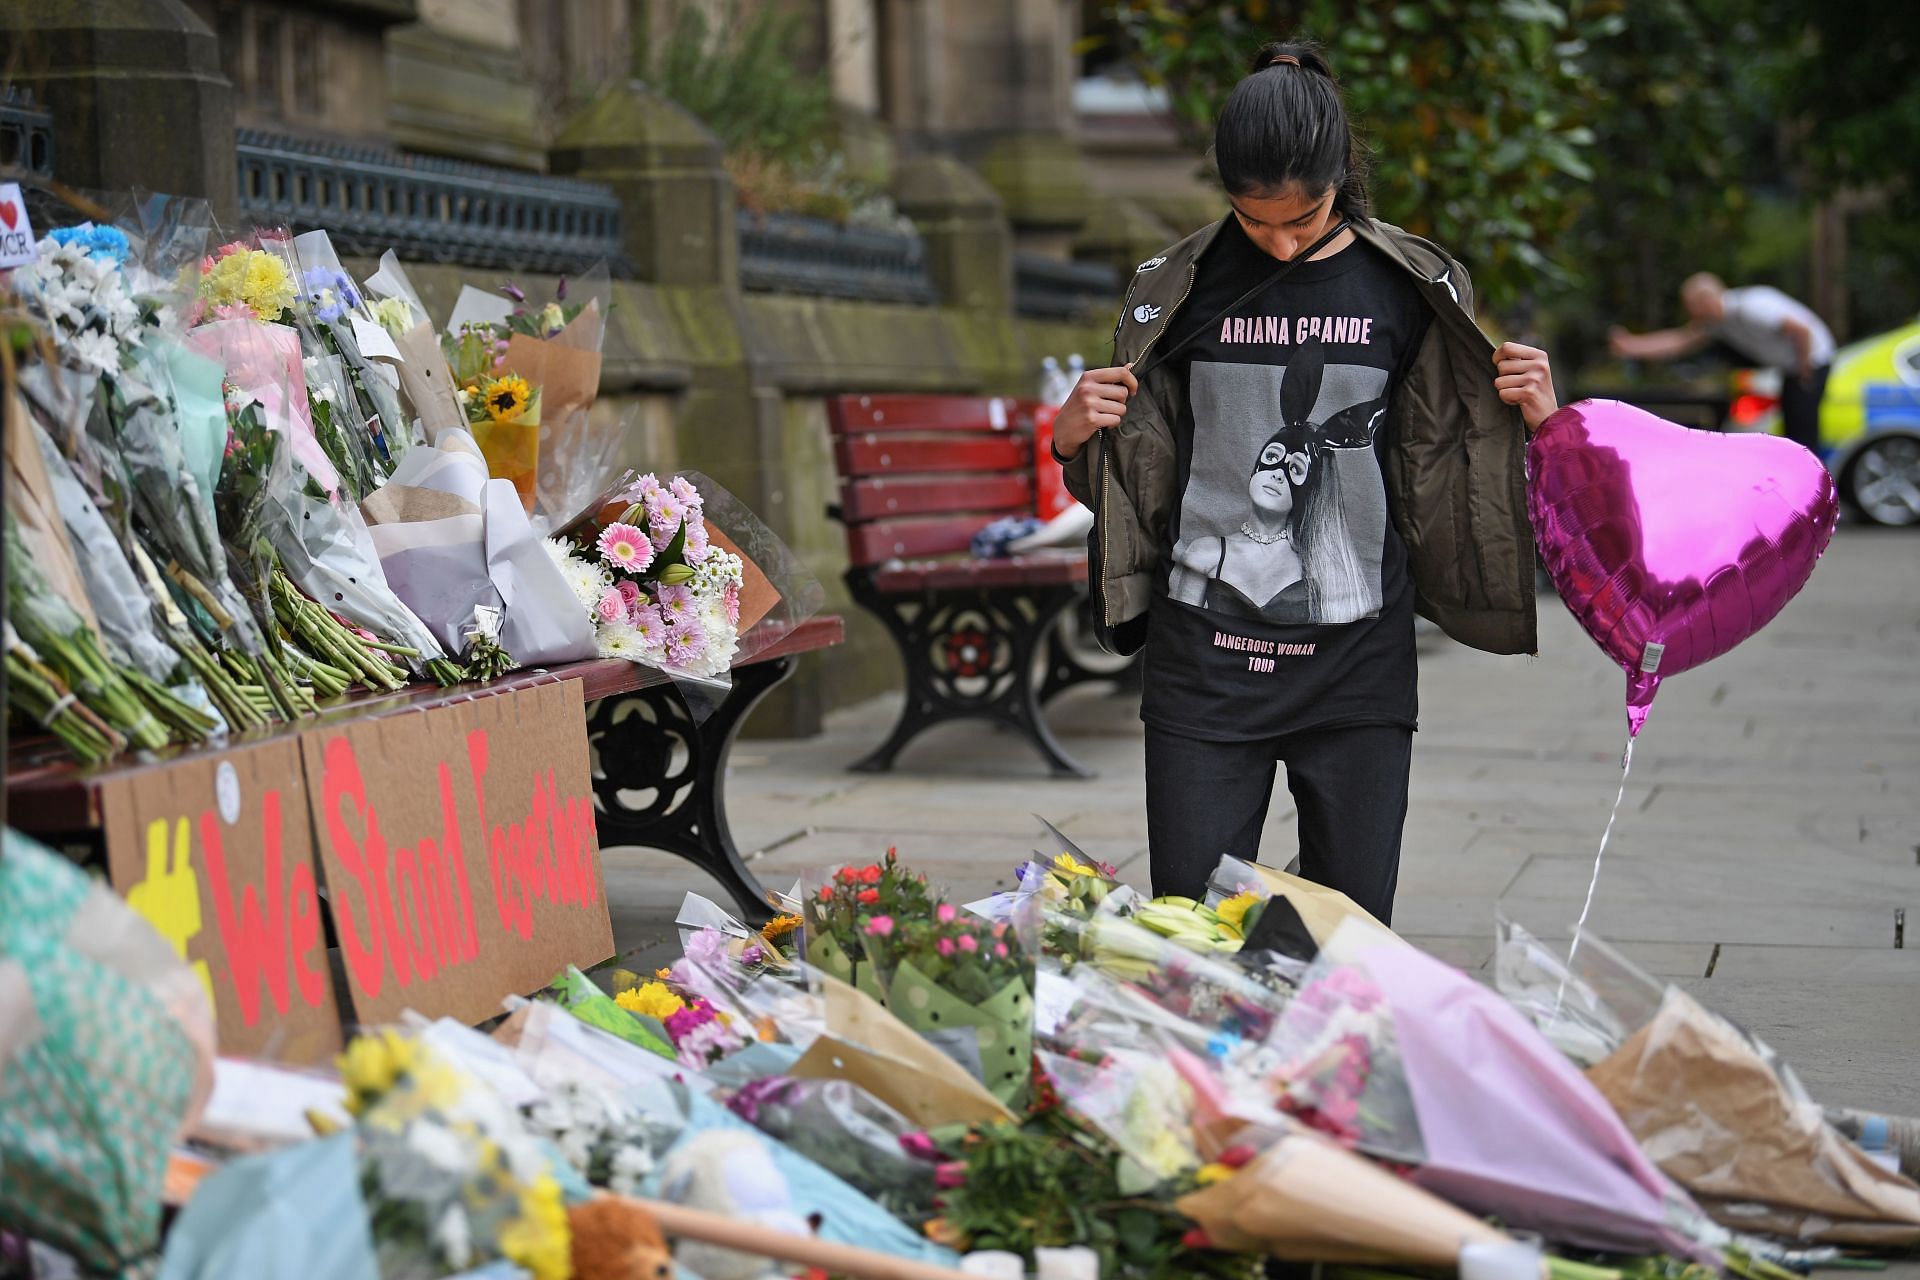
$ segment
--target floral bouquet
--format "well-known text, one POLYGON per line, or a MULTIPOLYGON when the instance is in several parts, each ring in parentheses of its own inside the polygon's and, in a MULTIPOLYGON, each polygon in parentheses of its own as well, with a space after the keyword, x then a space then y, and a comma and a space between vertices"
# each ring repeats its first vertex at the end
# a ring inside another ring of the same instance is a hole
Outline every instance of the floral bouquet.
POLYGON ((910 873, 899 864, 896 850, 890 848, 882 861, 859 868, 843 866, 803 889, 807 963, 881 1001, 884 991, 868 958, 863 939, 863 922, 879 915, 891 920, 928 918, 933 912, 934 898, 923 873, 910 873))
POLYGON ((124 271, 132 250, 126 234, 115 227, 87 225, 53 229, 36 245, 37 258, 12 272, 10 287, 49 326, 50 334, 63 359, 75 368, 100 374, 115 373, 121 368, 122 351, 141 342, 148 327, 173 328, 174 317, 153 300, 136 297, 124 271))
POLYGON ((1267 1083, 1280 1109, 1302 1123, 1370 1156, 1400 1164, 1417 1164, 1424 1158, 1415 1111, 1383 993, 1363 967, 1319 961, 1308 970, 1305 982, 1268 1042, 1277 1059, 1267 1083))
POLYGON ((808 1079, 775 1076, 751 1081, 726 1100, 729 1110, 780 1143, 847 1181, 895 1216, 911 1223, 932 1216, 935 1191, 935 1163, 928 1138, 899 1112, 853 1082, 840 1079, 808 1079))
MULTIPOLYGON (((394 372, 418 426, 419 438, 436 446, 443 431, 466 427, 467 421, 448 362, 425 307, 392 250, 382 255, 378 270, 365 281, 363 294, 368 301, 372 320, 384 332, 392 349, 378 352, 394 372)), ((362 346, 371 353, 379 337, 368 331, 362 346)))
POLYGON ((389 336, 377 321, 374 303, 342 266, 324 229, 295 235, 288 243, 300 276, 296 312, 302 323, 303 343, 310 359, 332 359, 342 370, 340 412, 351 412, 351 422, 340 424, 371 449, 362 455, 381 479, 413 443, 411 428, 400 400, 398 375, 391 363, 376 363, 376 356, 399 356, 389 336))
POLYGON ((1032 1078, 1034 962, 1006 922, 986 922, 949 903, 938 903, 929 916, 898 917, 879 911, 861 915, 858 927, 865 952, 886 995, 885 1003, 898 1019, 967 1066, 1000 1101, 1016 1109, 1025 1105, 1032 1078))
POLYGON ((652 1119, 606 1090, 588 1088, 573 1080, 557 1083, 524 1113, 527 1129, 552 1144, 566 1162, 590 1184, 627 1197, 642 1194, 648 1178, 657 1170, 659 1162, 680 1135, 680 1127, 652 1119))
MULTIPOLYGON (((597 396, 606 310, 604 269, 594 273, 585 301, 568 301, 568 282, 562 278, 551 301, 534 307, 520 287, 508 282, 500 291, 511 305, 500 308, 473 305, 464 295, 443 343, 468 421, 487 458, 492 475, 512 481, 529 513, 534 511, 541 487, 540 466, 541 443, 557 433, 571 434, 587 430, 587 416, 597 396)), ((547 503, 550 517, 557 511, 547 503)))
POLYGON ((716 1006, 712 1001, 683 987, 669 970, 653 980, 615 995, 620 1007, 642 1018, 655 1020, 664 1028, 682 1065, 697 1072, 744 1047, 754 1038, 736 1027, 736 1019, 716 1006))
POLYGON ((383 1277, 435 1278, 503 1258, 541 1280, 564 1280, 571 1275, 570 1233, 560 1185, 540 1144, 499 1096, 451 1066, 421 1042, 387 1031, 356 1037, 339 1060, 350 1112, 355 1116, 362 1187, 383 1277))
POLYGON ((788 969, 797 956, 796 935, 800 920, 794 916, 777 917, 761 930, 753 930, 701 894, 687 893, 677 917, 684 958, 673 966, 674 976, 681 985, 714 998, 733 991, 768 972, 788 969))
POLYGON ((602 504, 600 514, 575 523, 563 536, 547 540, 547 551, 595 623, 598 652, 605 657, 619 657, 697 678, 718 678, 729 670, 737 649, 744 567, 741 557, 711 545, 699 491, 682 476, 663 483, 654 474, 629 474, 602 504), (617 503, 617 517, 602 522, 600 518, 617 503))

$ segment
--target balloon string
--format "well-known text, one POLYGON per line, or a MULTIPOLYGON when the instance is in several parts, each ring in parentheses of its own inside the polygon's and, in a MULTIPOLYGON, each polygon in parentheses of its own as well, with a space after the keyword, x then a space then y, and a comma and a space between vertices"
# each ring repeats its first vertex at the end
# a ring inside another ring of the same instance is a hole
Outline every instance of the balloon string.
POLYGON ((1582 910, 1577 921, 1570 946, 1566 968, 1563 972, 1554 1007, 1554 1020, 1557 1024, 1568 981, 1573 971, 1573 964, 1595 896, 1603 859, 1623 801, 1631 766, 1635 737, 1630 734, 1623 754, 1621 782, 1595 860, 1591 879, 1582 910))

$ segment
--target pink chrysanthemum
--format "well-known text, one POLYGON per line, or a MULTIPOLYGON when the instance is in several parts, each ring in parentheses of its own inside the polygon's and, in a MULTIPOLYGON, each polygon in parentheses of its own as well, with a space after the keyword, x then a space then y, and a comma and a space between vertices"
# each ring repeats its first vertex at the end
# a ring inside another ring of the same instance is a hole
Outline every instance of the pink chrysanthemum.
POLYGON ((690 588, 684 585, 673 585, 657 588, 657 602, 663 616, 671 623, 694 618, 696 610, 694 597, 690 588))
POLYGON ((642 530, 624 523, 615 523, 606 527, 598 540, 597 548, 601 556, 614 567, 631 572, 641 572, 651 564, 654 552, 651 542, 642 530))
POLYGON ((729 583, 723 590, 723 604, 729 624, 737 626, 740 619, 740 589, 738 585, 729 583))
POLYGON ((687 527, 687 535, 684 547, 684 555, 688 564, 697 566, 706 560, 710 550, 709 538, 704 521, 698 518, 696 513, 695 518, 689 520, 687 527))
POLYGON ((669 625, 666 636, 665 652, 668 663, 674 666, 690 666, 695 663, 704 655, 707 645, 707 637, 696 618, 689 617, 669 625))
POLYGON ((701 496, 693 484, 683 477, 674 477, 669 486, 671 493, 690 510, 697 510, 704 504, 701 496))

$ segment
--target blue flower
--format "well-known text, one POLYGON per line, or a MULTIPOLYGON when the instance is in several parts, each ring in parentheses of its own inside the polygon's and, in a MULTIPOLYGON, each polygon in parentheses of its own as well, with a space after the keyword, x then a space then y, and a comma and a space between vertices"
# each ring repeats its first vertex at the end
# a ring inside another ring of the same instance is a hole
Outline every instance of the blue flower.
POLYGON ((92 258, 109 260, 123 265, 131 255, 131 246, 125 233, 115 227, 88 224, 79 226, 56 228, 49 232, 49 236, 56 244, 81 248, 92 258))
POLYGON ((361 298, 351 277, 338 269, 322 267, 308 270, 303 273, 303 298, 312 308, 316 319, 330 324, 340 321, 348 311, 361 306, 361 298))

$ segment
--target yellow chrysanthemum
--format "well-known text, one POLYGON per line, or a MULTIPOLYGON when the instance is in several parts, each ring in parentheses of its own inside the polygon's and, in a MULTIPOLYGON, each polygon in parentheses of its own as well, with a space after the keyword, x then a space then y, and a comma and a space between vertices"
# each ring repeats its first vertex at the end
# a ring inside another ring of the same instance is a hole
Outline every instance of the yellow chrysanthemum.
POLYGON ((1216 1162, 1204 1165, 1196 1171, 1195 1180, 1201 1186, 1209 1186, 1225 1180, 1233 1176, 1236 1170, 1224 1164, 1216 1162))
POLYGON ((793 932, 802 926, 803 918, 797 915, 783 914, 776 916, 762 927, 761 934, 768 942, 775 942, 793 932))
POLYGON ((483 386, 485 410, 493 422, 507 423, 516 421, 524 415, 531 401, 532 392, 527 380, 516 374, 508 374, 502 377, 486 381, 483 386))
POLYGON ((246 306, 262 321, 277 321, 293 304, 295 292, 291 272, 277 255, 256 249, 233 253, 215 263, 200 284, 200 295, 216 307, 237 304, 246 306))
POLYGON ((1244 923, 1247 913, 1262 900, 1257 893, 1251 890, 1247 890, 1227 898, 1220 902, 1214 910, 1220 921, 1237 931, 1244 931, 1244 923))
POLYGON ((635 990, 623 991, 616 996, 616 1001, 621 1007, 638 1014, 655 1018, 663 1021, 686 1007, 685 1001, 673 993, 662 982, 650 982, 635 990))
POLYGON ((570 1229, 559 1185, 550 1175, 543 1174, 519 1193, 520 1214, 501 1229, 498 1241, 500 1253, 539 1280, 568 1280, 572 1273, 570 1229))
POLYGON ((357 1036, 335 1061, 349 1092, 345 1105, 350 1114, 359 1115, 371 1104, 391 1090, 399 1079, 413 1068, 415 1061, 415 1044, 390 1029, 377 1034, 357 1036))
POLYGON ((672 977, 672 970, 668 967, 659 967, 654 972, 654 977, 659 980, 664 982, 672 977))

